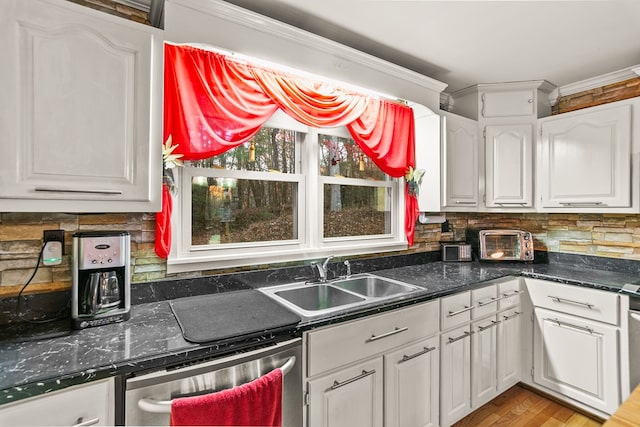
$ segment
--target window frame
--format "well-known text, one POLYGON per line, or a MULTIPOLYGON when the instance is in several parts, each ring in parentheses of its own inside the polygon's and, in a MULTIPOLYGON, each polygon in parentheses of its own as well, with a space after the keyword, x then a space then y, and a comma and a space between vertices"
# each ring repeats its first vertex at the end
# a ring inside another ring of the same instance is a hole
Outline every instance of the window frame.
POLYGON ((296 174, 274 174, 266 172, 220 169, 209 169, 187 166, 173 169, 179 192, 174 198, 174 208, 172 216, 172 248, 167 261, 167 273, 174 273, 276 263, 300 261, 332 255, 343 256, 406 250, 408 246, 404 229, 404 180, 400 178, 391 178, 385 181, 369 181, 364 179, 320 176, 320 150, 318 144, 318 134, 352 138, 345 127, 337 128, 312 128, 300 123, 279 110, 262 126, 285 128, 306 134, 304 138, 296 138, 296 174), (192 176, 208 176, 238 178, 248 178, 261 177, 267 180, 277 181, 298 182, 298 204, 297 208, 298 238, 293 240, 225 244, 217 248, 207 245, 191 245, 191 221, 192 217, 191 196, 191 180, 192 176), (345 185, 360 185, 387 188, 390 193, 391 228, 390 234, 323 238, 323 185, 327 183, 345 185))

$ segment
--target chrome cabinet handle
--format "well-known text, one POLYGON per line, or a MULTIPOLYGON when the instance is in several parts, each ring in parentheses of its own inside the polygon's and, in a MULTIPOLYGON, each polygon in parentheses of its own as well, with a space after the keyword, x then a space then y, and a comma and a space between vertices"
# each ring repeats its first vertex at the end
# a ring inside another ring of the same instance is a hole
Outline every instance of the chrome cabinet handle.
POLYGON ((496 205, 500 205, 500 206, 504 205, 509 206, 507 205, 520 206, 525 206, 529 203, 525 202, 495 202, 496 205))
POLYGON ((515 291, 503 293, 502 296, 503 300, 505 298, 508 298, 519 294, 523 291, 519 290, 515 290, 515 291))
POLYGON ((99 423, 101 419, 97 418, 92 419, 85 421, 84 422, 82 417, 80 417, 72 427, 83 427, 95 425, 99 423))
POLYGON ((483 307, 484 306, 492 303, 499 299, 498 298, 492 297, 490 299, 485 301, 481 301, 477 302, 477 306, 479 307, 483 307))
POLYGON ((485 117, 485 109, 486 99, 486 95, 484 92, 481 96, 481 100, 482 104, 481 113, 482 117, 485 117))
POLYGON ((73 193, 93 194, 116 195, 121 195, 123 191, 117 190, 94 190, 72 189, 64 189, 49 187, 36 187, 35 190, 37 192, 50 192, 73 193))
POLYGON ((509 316, 503 316, 503 320, 506 321, 519 316, 522 314, 519 312, 514 312, 514 314, 509 316))
POLYGON ((465 331, 463 335, 453 338, 449 337, 448 340, 448 344, 464 339, 472 335, 473 333, 474 332, 465 331))
POLYGON ((380 335, 373 335, 368 339, 364 342, 371 342, 391 336, 400 333, 404 332, 408 330, 408 327, 398 328, 397 326, 394 330, 380 335))
POLYGON ((376 373, 376 369, 370 371, 362 370, 362 373, 359 375, 350 379, 346 380, 342 382, 334 381, 334 384, 329 389, 334 390, 354 382, 359 380, 376 373))
POLYGON ((486 326, 478 326, 478 330, 481 332, 496 326, 501 322, 498 321, 491 321, 491 324, 486 326))
POLYGON ((474 201, 462 201, 456 200, 455 203, 459 205, 474 205, 478 203, 474 201))
POLYGON ((552 319, 548 318, 544 320, 546 320, 555 323, 559 326, 562 327, 562 326, 587 332, 592 335, 594 331, 592 328, 586 326, 582 326, 571 324, 572 323, 563 322, 558 319, 552 319))
POLYGON ((548 295, 548 297, 555 301, 559 303, 565 303, 584 306, 588 307, 589 309, 593 309, 595 305, 587 302, 582 302, 568 299, 555 296, 548 295))
POLYGON ((409 356, 405 355, 403 355, 402 359, 397 363, 403 363, 407 361, 415 358, 428 353, 435 350, 437 348, 435 347, 423 347, 423 350, 409 356))
POLYGON ((456 315, 460 314, 473 309, 477 307, 474 305, 470 305, 472 306, 463 306, 466 307, 462 309, 454 312, 450 311, 448 312, 447 317, 452 317, 456 315))
POLYGON ((559 202, 560 205, 567 206, 588 207, 592 206, 599 207, 603 207, 608 205, 602 202, 559 202))

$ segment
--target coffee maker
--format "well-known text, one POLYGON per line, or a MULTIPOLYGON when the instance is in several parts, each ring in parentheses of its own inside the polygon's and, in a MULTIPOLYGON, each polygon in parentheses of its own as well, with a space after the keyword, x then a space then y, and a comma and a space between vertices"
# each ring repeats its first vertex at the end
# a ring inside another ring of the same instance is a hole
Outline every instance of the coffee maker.
POLYGON ((73 235, 72 299, 71 313, 74 328, 80 329, 128 320, 130 313, 130 234, 125 231, 93 231, 91 232, 78 232, 73 235))

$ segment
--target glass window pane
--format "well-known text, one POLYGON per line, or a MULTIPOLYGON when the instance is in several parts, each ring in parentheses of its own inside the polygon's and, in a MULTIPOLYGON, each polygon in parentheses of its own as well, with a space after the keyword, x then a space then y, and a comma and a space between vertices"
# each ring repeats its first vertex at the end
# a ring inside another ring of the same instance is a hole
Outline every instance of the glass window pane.
POLYGON ((291 130, 263 127, 252 139, 239 146, 219 155, 203 160, 187 162, 190 166, 199 167, 225 169, 229 170, 268 171, 278 171, 282 173, 296 173, 296 163, 295 152, 297 132, 291 130))
POLYGON ((297 211, 297 183, 227 178, 193 177, 192 182, 192 245, 204 245, 249 242, 293 240, 298 238, 297 211))
POLYGON ((390 189, 381 187, 355 186, 329 184, 324 184, 324 230, 323 234, 324 238, 333 237, 391 234, 391 210, 390 189))
POLYGON ((365 156, 353 139, 321 134, 319 135, 320 157, 320 174, 323 176, 342 176, 352 178, 356 178, 374 180, 386 180, 386 175, 375 164, 372 160, 365 156))

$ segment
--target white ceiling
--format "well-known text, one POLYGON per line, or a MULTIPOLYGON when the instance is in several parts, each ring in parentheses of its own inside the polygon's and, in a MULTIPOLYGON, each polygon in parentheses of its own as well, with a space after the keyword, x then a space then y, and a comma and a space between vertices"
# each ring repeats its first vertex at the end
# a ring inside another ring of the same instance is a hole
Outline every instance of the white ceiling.
POLYGON ((226 0, 229 2, 320 35, 423 74, 448 84, 448 93, 476 84, 532 80, 547 80, 558 87, 640 64, 640 0, 498 1, 308 0, 226 0))

